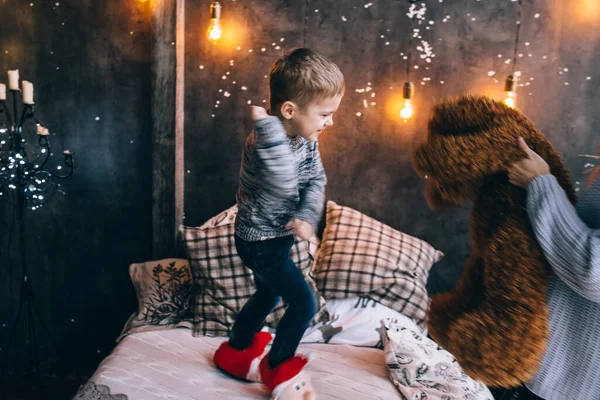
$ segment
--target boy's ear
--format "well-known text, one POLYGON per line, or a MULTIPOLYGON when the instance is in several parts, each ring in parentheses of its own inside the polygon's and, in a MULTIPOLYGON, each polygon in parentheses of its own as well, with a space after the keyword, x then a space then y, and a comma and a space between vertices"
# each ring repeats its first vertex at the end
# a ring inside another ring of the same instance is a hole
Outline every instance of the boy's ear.
POLYGON ((296 107, 294 103, 290 101, 286 101, 281 104, 280 110, 281 114, 284 118, 288 120, 292 118, 295 111, 296 107))

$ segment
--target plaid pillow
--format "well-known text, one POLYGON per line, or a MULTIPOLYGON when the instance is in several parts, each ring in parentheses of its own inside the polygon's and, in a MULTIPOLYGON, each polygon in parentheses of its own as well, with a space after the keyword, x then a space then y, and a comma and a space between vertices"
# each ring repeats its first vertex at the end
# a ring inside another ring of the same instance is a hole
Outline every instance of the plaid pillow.
MULTIPOLYGON (((199 283, 202 290, 197 293, 196 300, 194 322, 194 336, 228 336, 238 313, 248 300, 255 290, 252 272, 247 268, 239 257, 235 248, 234 235, 234 223, 208 228, 179 227, 195 281, 199 283)), ((314 261, 314 251, 311 252, 309 242, 296 239, 295 243, 291 250, 291 258, 304 273, 307 282, 319 298, 320 307, 312 323, 327 321, 329 317, 323 297, 319 294, 315 283, 309 275, 314 261)), ((281 302, 265 320, 267 326, 274 329, 285 312, 285 307, 281 302)))
POLYGON ((118 342, 131 333, 170 329, 178 327, 193 328, 193 302, 195 301, 197 288, 193 284, 190 268, 187 260, 173 258, 147 262, 131 264, 129 270, 131 279, 136 291, 138 302, 138 311, 131 315, 116 342, 118 342))
POLYGON ((313 272, 319 290, 325 298, 344 298, 361 296, 370 298, 413 319, 416 323, 423 327, 429 300, 426 288, 426 284, 431 266, 442 258, 443 254, 424 241, 400 232, 351 208, 340 206, 329 200, 327 206, 325 230, 313 272))

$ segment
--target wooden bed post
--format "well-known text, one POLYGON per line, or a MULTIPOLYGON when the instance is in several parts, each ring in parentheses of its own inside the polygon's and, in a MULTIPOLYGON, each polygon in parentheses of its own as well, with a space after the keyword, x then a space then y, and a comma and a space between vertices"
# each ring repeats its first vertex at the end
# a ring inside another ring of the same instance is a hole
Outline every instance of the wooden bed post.
POLYGON ((151 0, 152 14, 152 148, 152 254, 154 259, 177 256, 177 228, 183 220, 184 195, 184 44, 185 0, 151 0))

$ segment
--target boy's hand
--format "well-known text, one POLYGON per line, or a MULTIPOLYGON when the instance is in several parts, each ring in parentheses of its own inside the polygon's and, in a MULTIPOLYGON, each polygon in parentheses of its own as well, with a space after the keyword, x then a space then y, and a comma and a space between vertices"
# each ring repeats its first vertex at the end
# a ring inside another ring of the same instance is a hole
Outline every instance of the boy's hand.
POLYGON ((296 235, 301 239, 310 241, 315 235, 314 229, 312 227, 308 222, 298 219, 293 219, 286 227, 289 229, 293 229, 296 235))
POLYGON ((513 164, 508 170, 509 183, 524 188, 535 178, 539 176, 549 174, 550 170, 548 165, 544 159, 528 147, 522 136, 519 139, 519 145, 527 154, 527 158, 513 164))
POLYGON ((267 112, 263 107, 255 106, 251 106, 251 118, 254 122, 255 121, 265 118, 269 116, 267 112))

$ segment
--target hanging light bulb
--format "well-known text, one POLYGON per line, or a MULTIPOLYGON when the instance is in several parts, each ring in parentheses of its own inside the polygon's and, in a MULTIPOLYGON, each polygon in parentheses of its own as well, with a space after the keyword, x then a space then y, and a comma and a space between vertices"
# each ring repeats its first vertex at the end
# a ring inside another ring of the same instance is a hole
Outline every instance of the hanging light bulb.
POLYGON ((516 104, 516 80, 513 75, 509 75, 506 80, 505 87, 505 96, 504 103, 510 108, 515 108, 516 104))
POLYGON ((419 2, 421 0, 409 0, 411 13, 407 14, 410 18, 410 33, 408 36, 408 46, 405 66, 406 80, 403 87, 403 101, 402 108, 399 114, 400 117, 406 121, 412 117, 414 112, 412 101, 414 93, 414 85, 410 80, 412 61, 412 47, 413 43, 412 40, 414 31, 415 33, 414 25, 415 17, 412 13, 414 4, 419 2))
POLYGON ((517 3, 516 16, 516 29, 514 49, 514 53, 512 63, 512 74, 507 77, 505 84, 505 97, 504 101, 505 105, 511 108, 516 108, 516 102, 517 80, 520 75, 517 75, 516 70, 518 59, 518 52, 520 36, 521 24, 522 8, 522 4, 523 0, 515 0, 519 2, 517 3))
POLYGON ((211 4, 210 9, 211 21, 207 33, 208 37, 211 42, 215 43, 221 38, 222 34, 222 30, 220 25, 221 11, 221 5, 218 0, 211 4))
POLYGON ((400 112, 400 117, 406 120, 412 117, 414 110, 412 103, 413 93, 414 95, 414 85, 410 82, 405 82, 403 89, 403 107, 400 112))

